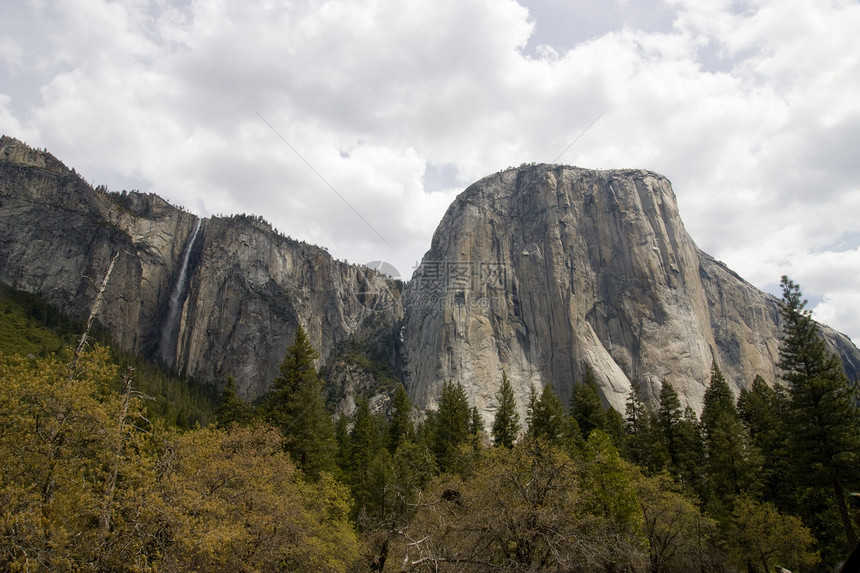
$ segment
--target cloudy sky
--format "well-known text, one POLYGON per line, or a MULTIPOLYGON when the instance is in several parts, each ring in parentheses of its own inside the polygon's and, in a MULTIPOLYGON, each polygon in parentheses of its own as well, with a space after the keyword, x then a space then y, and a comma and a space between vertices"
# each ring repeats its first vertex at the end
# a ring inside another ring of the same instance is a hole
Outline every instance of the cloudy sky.
POLYGON ((799 281, 819 319, 860 340, 860 3, 855 0, 439 0, 220 1, 214 0, 0 0, 0 131, 48 150, 96 185, 155 192, 201 216, 247 212, 262 215, 284 234, 328 247, 333 256, 353 262, 391 261, 406 278, 429 245, 433 230, 455 194, 480 177, 525 162, 559 162, 591 168, 648 168, 672 180, 686 227, 698 245, 759 287, 774 293, 782 273, 799 281))

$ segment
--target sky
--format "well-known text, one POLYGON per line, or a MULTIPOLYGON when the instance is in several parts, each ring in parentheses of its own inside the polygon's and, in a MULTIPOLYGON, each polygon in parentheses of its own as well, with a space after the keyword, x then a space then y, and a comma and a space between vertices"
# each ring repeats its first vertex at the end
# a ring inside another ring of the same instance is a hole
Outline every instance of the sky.
POLYGON ((697 245, 758 287, 778 295, 779 276, 787 274, 802 287, 816 318, 860 341, 860 4, 857 0, 409 0, 230 1, 226 0, 0 0, 0 132, 49 151, 96 186, 154 192, 200 216, 246 213, 261 215, 283 234, 326 247, 334 257, 354 263, 387 260, 407 279, 430 244, 432 234, 452 199, 474 181, 505 168, 531 162, 555 162, 596 169, 641 168, 660 172, 672 181, 684 224, 697 245))

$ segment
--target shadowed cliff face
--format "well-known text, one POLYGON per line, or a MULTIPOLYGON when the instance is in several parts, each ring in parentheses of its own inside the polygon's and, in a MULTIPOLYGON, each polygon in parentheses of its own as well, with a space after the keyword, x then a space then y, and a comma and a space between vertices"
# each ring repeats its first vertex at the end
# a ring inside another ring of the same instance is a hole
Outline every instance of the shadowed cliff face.
POLYGON ((394 332, 403 315, 399 284, 368 268, 337 262, 325 250, 280 236, 258 218, 244 216, 201 220, 197 237, 190 241, 199 219, 153 195, 134 193, 119 195, 98 192, 49 154, 32 149, 6 136, 0 142, 0 280, 16 288, 39 295, 73 316, 86 317, 113 254, 120 252, 97 319, 124 349, 157 359, 171 294, 178 280, 186 245, 190 245, 184 288, 179 295, 179 322, 175 348, 166 353, 175 357, 175 370, 219 386, 231 375, 236 378, 241 393, 251 399, 266 391, 300 323, 320 353, 320 365, 327 363, 343 341, 394 332))
MULTIPOLYGON (((408 287, 405 354, 410 392, 418 404, 433 404, 445 379, 460 380, 487 420, 492 420, 503 369, 514 387, 522 416, 531 386, 551 385, 566 403, 574 383, 583 379, 586 363, 595 371, 606 402, 622 412, 633 382, 638 382, 654 400, 663 381, 671 382, 688 404, 699 411, 713 358, 739 389, 758 374, 773 381, 778 353, 778 300, 756 289, 698 249, 684 230, 669 181, 658 174, 639 170, 593 171, 567 167, 539 165, 499 173, 473 184, 454 201, 437 229, 431 247, 408 287)), ((857 366, 860 355, 845 337, 827 329, 828 338, 857 366)))

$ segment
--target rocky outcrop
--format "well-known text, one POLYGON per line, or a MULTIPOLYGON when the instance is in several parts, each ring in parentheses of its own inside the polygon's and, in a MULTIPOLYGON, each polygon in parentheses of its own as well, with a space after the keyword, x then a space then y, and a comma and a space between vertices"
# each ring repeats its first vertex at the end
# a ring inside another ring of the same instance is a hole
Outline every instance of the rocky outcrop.
MULTIPOLYGON (((632 384, 639 384, 654 401, 663 382, 670 382, 688 404, 699 411, 714 359, 738 390, 759 375, 775 381, 779 331, 778 301, 748 284, 717 261, 699 250, 684 229, 669 180, 655 173, 638 170, 594 171, 562 166, 534 165, 497 173, 470 186, 451 205, 435 233, 432 244, 408 287, 404 351, 410 391, 417 404, 434 404, 444 380, 460 380, 486 420, 492 420, 503 370, 515 389, 522 417, 530 387, 551 384, 565 403, 589 364, 597 377, 606 403, 622 411, 632 384)), ((825 328, 832 346, 839 348, 853 377, 860 371, 860 354, 846 337, 825 328)))
MULTIPOLYGON (((243 396, 254 398, 266 391, 299 324, 306 329, 341 410, 349 413, 358 394, 380 394, 374 405, 381 410, 401 374, 418 407, 433 407, 446 379, 460 381, 489 424, 497 406, 495 399, 504 370, 514 387, 522 417, 531 388, 551 384, 565 402, 588 364, 596 374, 606 403, 622 411, 632 384, 639 384, 653 400, 664 382, 673 384, 687 404, 699 410, 712 363, 715 359, 737 390, 758 375, 776 381, 779 328, 778 301, 748 284, 720 263, 699 250, 684 230, 669 180, 657 174, 640 170, 594 171, 562 166, 532 165, 497 173, 470 186, 453 202, 434 235, 432 245, 407 287, 371 269, 335 261, 325 250, 280 235, 258 216, 201 219, 151 194, 106 192, 92 187, 48 153, 3 136, 0 142, 0 281, 43 298, 73 316, 86 318, 111 259, 119 252, 97 319, 124 349, 154 359, 163 358, 179 372, 218 386, 233 375, 243 396), (176 329, 165 334, 172 292, 176 291, 176 329)), ((850 377, 860 376, 860 352, 846 337, 824 327, 828 342, 841 356, 850 377)))
POLYGON ((340 347, 351 339, 392 338, 402 317, 401 284, 370 269, 336 261, 323 249, 281 236, 259 217, 203 218, 194 241, 190 240, 199 219, 151 194, 130 193, 114 194, 94 189, 48 153, 32 149, 8 136, 0 139, 0 281, 39 296, 75 317, 86 317, 112 257, 119 254, 97 319, 123 349, 156 359, 159 355, 169 298, 177 280, 185 248, 189 248, 186 283, 181 294, 178 330, 170 354, 176 356, 175 371, 221 386, 228 376, 235 376, 241 394, 252 399, 266 391, 299 324, 307 330, 310 340, 320 352, 320 367, 337 354, 340 347))

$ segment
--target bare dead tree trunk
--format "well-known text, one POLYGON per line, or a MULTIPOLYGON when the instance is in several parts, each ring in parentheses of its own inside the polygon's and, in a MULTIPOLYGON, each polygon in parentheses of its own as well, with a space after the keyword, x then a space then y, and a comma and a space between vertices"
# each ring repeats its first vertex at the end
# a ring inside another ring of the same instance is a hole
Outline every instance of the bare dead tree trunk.
POLYGON ((106 289, 108 282, 116 261, 120 253, 118 251, 112 258, 104 278, 95 298, 92 308, 87 321, 86 327, 81 337, 74 353, 74 357, 69 370, 69 379, 75 378, 76 368, 79 357, 85 346, 94 320, 98 313, 102 298, 106 289))

